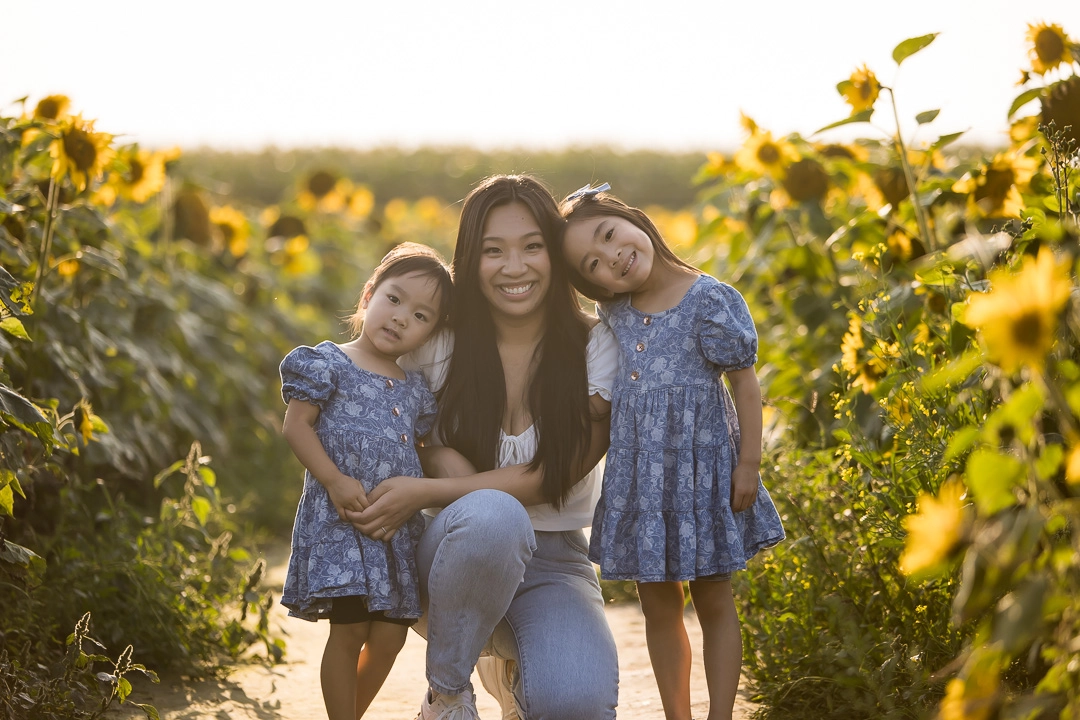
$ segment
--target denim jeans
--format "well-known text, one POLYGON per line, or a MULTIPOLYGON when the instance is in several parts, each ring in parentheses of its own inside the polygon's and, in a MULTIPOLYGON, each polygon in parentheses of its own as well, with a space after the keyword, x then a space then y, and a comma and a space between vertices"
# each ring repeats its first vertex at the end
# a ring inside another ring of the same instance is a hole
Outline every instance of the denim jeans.
POLYGON ((455 695, 470 687, 470 676, 481 653, 515 660, 518 668, 514 691, 527 720, 596 720, 615 717, 618 685, 618 665, 614 641, 604 613, 604 606, 593 565, 587 560, 587 542, 582 531, 534 532, 525 509, 512 496, 497 490, 481 490, 466 495, 431 518, 417 549, 423 616, 414 629, 427 638, 427 677, 432 689, 455 695))

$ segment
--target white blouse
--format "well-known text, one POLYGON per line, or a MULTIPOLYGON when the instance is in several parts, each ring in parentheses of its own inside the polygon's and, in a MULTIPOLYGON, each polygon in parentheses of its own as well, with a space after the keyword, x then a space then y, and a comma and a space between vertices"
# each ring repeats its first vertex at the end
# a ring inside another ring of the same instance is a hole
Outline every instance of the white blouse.
MULTIPOLYGON (((591 525, 594 509, 599 497, 603 465, 602 459, 587 475, 573 487, 560 511, 547 503, 527 507, 534 529, 541 531, 560 531, 578 529, 591 525)), ((619 349, 615 336, 605 324, 599 322, 590 332, 586 349, 589 395, 598 394, 609 402, 618 367, 619 349)), ((453 350, 453 337, 450 331, 444 329, 415 351, 399 359, 399 365, 406 369, 419 370, 423 373, 432 391, 436 392, 445 383, 453 350)), ((498 447, 498 468, 530 462, 537 451, 537 437, 534 424, 519 435, 508 435, 501 429, 498 447)))

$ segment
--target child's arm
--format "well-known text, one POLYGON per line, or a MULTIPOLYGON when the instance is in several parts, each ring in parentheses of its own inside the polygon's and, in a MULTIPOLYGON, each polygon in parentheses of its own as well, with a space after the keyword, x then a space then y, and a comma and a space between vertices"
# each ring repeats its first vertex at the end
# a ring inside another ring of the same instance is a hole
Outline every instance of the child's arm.
MULTIPOLYGON (((400 477, 388 478, 373 489, 370 498, 371 508, 360 515, 349 513, 351 521, 362 532, 377 539, 383 539, 382 528, 387 528, 389 537, 416 511, 430 507, 444 507, 471 492, 482 489, 498 489, 512 495, 525 506, 541 504, 547 502, 542 493, 542 469, 529 470, 529 464, 519 464, 473 474, 448 478, 432 477, 418 478, 400 477)), ((589 444, 581 462, 573 472, 580 478, 584 478, 606 453, 609 444, 610 424, 610 403, 598 394, 590 395, 591 428, 589 444)))
POLYGON ((726 373, 732 389, 732 394, 740 429, 741 437, 738 462, 732 474, 732 488, 731 507, 734 512, 740 512, 749 508, 756 498, 761 460, 762 428, 762 398, 760 385, 753 366, 726 373))
POLYGON ((347 521, 346 510, 361 511, 369 505, 361 482, 344 474, 329 457, 313 429, 320 412, 319 406, 294 398, 289 400, 283 426, 283 434, 295 455, 316 480, 327 490, 341 520, 347 521))

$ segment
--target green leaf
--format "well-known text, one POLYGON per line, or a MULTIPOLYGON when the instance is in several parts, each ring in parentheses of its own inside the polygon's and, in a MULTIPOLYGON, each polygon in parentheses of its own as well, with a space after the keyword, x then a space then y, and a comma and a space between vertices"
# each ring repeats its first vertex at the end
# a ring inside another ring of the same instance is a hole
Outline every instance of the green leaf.
POLYGON ((983 360, 982 354, 976 350, 970 350, 923 378, 922 385, 923 389, 929 392, 937 391, 964 381, 982 366, 983 360))
POLYGON ((965 481, 974 494, 975 503, 980 515, 988 517, 1016 504, 1016 496, 1014 492, 1023 474, 1024 466, 1017 458, 988 449, 978 449, 968 459, 965 481))
POLYGON ((29 341, 31 340, 22 323, 17 317, 9 316, 0 321, 0 329, 17 338, 29 341))
POLYGON ((930 147, 930 151, 940 149, 952 143, 964 135, 965 131, 958 132, 947 134, 939 137, 930 147))
POLYGON ((899 65, 906 59, 911 56, 920 51, 932 43, 939 33, 933 33, 925 35, 907 39, 898 44, 893 50, 892 55, 895 62, 899 65))
POLYGON ((6 485, 0 488, 0 512, 10 517, 13 517, 13 503, 14 499, 13 490, 10 485, 6 485))
POLYGON ((83 263, 87 265, 104 271, 120 279, 127 279, 127 271, 119 258, 112 254, 109 254, 93 247, 83 247, 78 253, 77 257, 83 263))
POLYGON ((1040 87, 1028 89, 1015 98, 1008 111, 1007 119, 1011 119, 1018 110, 1029 102, 1042 96, 1045 92, 1045 88, 1040 87))
POLYGON ((153 478, 153 487, 158 489, 164 480, 182 468, 185 464, 185 460, 178 460, 167 468, 161 471, 153 478))
POLYGON ((131 683, 124 677, 119 677, 117 685, 117 691, 120 702, 123 703, 130 694, 132 690, 131 683))
POLYGON ((36 582, 44 573, 47 564, 43 558, 27 548, 6 540, 0 540, 0 560, 22 567, 29 575, 32 581, 36 582))
POLYGON ((0 383, 0 411, 11 416, 26 426, 30 426, 39 423, 48 424, 48 420, 42 413, 39 408, 26 398, 7 386, 0 383))
POLYGON ((210 487, 216 487, 216 473, 210 468, 206 466, 203 466, 198 469, 198 473, 203 483, 210 487))
POLYGON ((132 703, 133 706, 141 709, 149 720, 160 720, 160 716, 155 706, 149 704, 137 703, 132 703))
POLYGON ((940 113, 940 109, 936 109, 923 112, 916 115, 915 120, 920 125, 932 122, 940 113))
POLYGON ((873 112, 873 108, 869 108, 844 119, 825 126, 811 134, 814 135, 838 127, 854 123, 865 122, 869 122, 873 112))
POLYGON ((1008 399, 993 411, 984 423, 984 438, 987 443, 993 445, 999 444, 1003 430, 1008 429, 1026 446, 1032 441, 1035 431, 1035 418, 1045 405, 1044 393, 1037 384, 1027 383, 1018 388, 1008 399))
POLYGON ((209 500, 203 497, 194 497, 191 504, 193 512, 201 525, 205 526, 211 510, 211 504, 209 500))
POLYGON ((970 449, 977 440, 981 432, 980 428, 972 426, 968 426, 960 429, 954 433, 947 447, 944 457, 945 462, 953 460, 962 455, 970 449))
POLYGON ((1040 479, 1045 481, 1050 479, 1056 475, 1064 459, 1064 449, 1062 445, 1055 443, 1046 446, 1035 462, 1035 470, 1040 479))

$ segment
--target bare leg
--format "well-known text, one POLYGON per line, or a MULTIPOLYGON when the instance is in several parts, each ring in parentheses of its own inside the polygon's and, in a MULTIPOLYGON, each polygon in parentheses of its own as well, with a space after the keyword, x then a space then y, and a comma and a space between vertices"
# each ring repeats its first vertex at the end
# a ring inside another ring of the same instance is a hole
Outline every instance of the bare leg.
POLYGON ((398 654, 405 643, 409 626, 384 622, 372 621, 367 640, 356 667, 355 712, 356 720, 361 719, 386 679, 398 654))
POLYGON ((684 623, 684 598, 682 582, 663 582, 645 583, 639 582, 637 586, 639 598, 646 623, 646 638, 651 662, 667 720, 691 720, 690 692, 691 650, 684 623))
POLYGON ((367 640, 371 622, 345 624, 331 624, 329 637, 323 655, 320 675, 324 702, 329 720, 355 720, 355 707, 357 672, 357 665, 364 644, 367 640))
POLYGON ((691 597, 702 629, 703 641, 703 656, 710 701, 708 720, 730 720, 741 674, 742 650, 740 624, 731 589, 731 581, 691 581, 690 586, 691 597))

